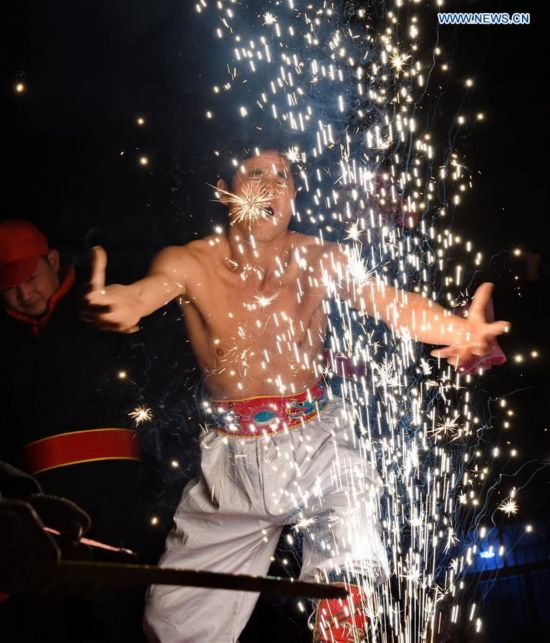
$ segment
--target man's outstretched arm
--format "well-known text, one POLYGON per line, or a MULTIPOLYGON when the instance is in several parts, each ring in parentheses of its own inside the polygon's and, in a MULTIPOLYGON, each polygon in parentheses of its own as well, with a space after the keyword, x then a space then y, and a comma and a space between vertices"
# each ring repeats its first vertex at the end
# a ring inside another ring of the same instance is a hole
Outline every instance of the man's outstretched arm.
POLYGON ((489 322, 486 313, 494 284, 484 283, 476 290, 466 318, 459 317, 428 298, 386 285, 380 281, 372 279, 360 285, 354 284, 353 279, 342 279, 343 271, 338 269, 350 262, 345 252, 339 250, 336 262, 338 281, 338 293, 356 309, 370 316, 381 319, 395 332, 408 331, 415 340, 446 347, 432 351, 433 356, 447 359, 455 367, 462 366, 474 357, 487 355, 496 337, 510 330, 510 323, 503 321, 489 322))
POLYGON ((92 249, 92 264, 91 277, 88 292, 84 298, 81 316, 83 320, 93 323, 103 330, 128 333, 137 331, 139 320, 160 308, 175 298, 185 294, 189 268, 186 260, 187 252, 181 248, 166 248, 155 257, 146 276, 142 279, 128 285, 113 284, 106 286, 105 281, 107 258, 105 250, 100 246, 92 249))

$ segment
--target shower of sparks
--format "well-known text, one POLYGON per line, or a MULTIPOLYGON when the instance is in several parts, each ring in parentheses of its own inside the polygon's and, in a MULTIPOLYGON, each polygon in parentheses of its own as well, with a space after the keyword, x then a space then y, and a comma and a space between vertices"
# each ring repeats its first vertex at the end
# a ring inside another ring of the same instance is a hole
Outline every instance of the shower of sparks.
POLYGON ((504 501, 501 504, 498 508, 508 516, 515 515, 517 514, 519 509, 517 501, 512 498, 509 498, 504 501))
POLYGON ((262 185, 254 184, 244 184, 242 187, 242 195, 235 194, 229 191, 215 187, 216 191, 219 195, 218 200, 229 206, 233 216, 231 226, 245 221, 249 226, 261 219, 267 219, 271 217, 268 207, 272 200, 274 195, 262 185))
POLYGON ((134 420, 137 426, 147 422, 151 421, 153 416, 152 411, 150 408, 143 406, 138 406, 127 415, 134 420))
MULTIPOLYGON (((327 361, 302 352, 305 320, 269 310, 270 322, 277 328, 276 351, 287 354, 292 374, 307 368, 335 383, 343 360, 352 372, 340 378, 345 411, 340 428, 354 434, 366 468, 376 464, 384 489, 376 505, 392 577, 398 580, 399 592, 392 591, 389 581, 366 587, 378 612, 393 615, 391 633, 380 632, 380 643, 418 643, 438 640, 434 622, 456 620, 462 598, 462 577, 473 563, 472 547, 466 547, 468 532, 492 499, 483 497, 489 481, 488 454, 479 438, 491 428, 476 402, 472 375, 461 374, 429 357, 405 329, 399 335, 381 324, 379 311, 372 311, 368 320, 337 294, 343 284, 351 291, 390 285, 436 300, 455 309, 468 298, 463 291, 468 277, 483 265, 484 256, 442 222, 453 219, 465 192, 471 188, 472 178, 459 152, 438 144, 429 129, 433 114, 423 102, 445 91, 447 63, 442 63, 442 45, 431 41, 423 17, 432 10, 415 0, 399 0, 374 13, 351 2, 265 1, 264 8, 277 6, 277 15, 257 8, 263 4, 235 1, 197 4, 197 13, 215 15, 215 37, 230 39, 213 93, 214 99, 234 95, 232 108, 253 131, 270 129, 292 135, 290 147, 286 136, 282 154, 297 167, 293 178, 300 194, 293 211, 296 221, 316 227, 320 242, 331 235, 344 242, 339 248, 345 260, 335 281, 323 267, 309 265, 307 254, 297 253, 296 263, 301 271, 296 287, 296 300, 300 303, 305 283, 324 284, 335 301, 323 304, 329 328, 327 361), (438 613, 448 603, 452 619, 438 613), (467 256, 457 267, 456 256, 467 256)), ((261 183, 243 184, 242 196, 217 188, 219 200, 229 205, 234 222, 252 223, 267 218, 272 195, 261 183)), ((244 334, 227 353, 222 368, 243 379, 253 363, 270 364, 268 351, 250 352, 244 334)), ((285 394, 294 392, 292 383, 273 370, 268 381, 285 394)), ((316 529, 319 519, 307 516, 294 526, 305 534, 316 529)), ((248 310, 268 308, 275 298, 257 295, 248 310)), ((518 507, 511 497, 498 507, 513 516, 518 507)), ((252 154, 241 158, 219 158, 233 168, 252 154)), ((258 279, 257 270, 242 271, 243 279, 258 279)), ((263 330, 266 319, 250 322, 263 330)), ((307 497, 310 490, 302 489, 296 499, 307 497)), ((475 115, 460 116, 463 122, 475 119, 475 115)), ((280 264, 279 277, 287 267, 280 264)))

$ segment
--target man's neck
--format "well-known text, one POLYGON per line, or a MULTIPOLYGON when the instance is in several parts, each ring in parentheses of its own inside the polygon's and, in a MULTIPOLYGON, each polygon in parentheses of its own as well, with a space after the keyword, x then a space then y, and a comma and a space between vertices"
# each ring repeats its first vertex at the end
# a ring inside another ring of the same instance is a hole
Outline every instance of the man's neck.
POLYGON ((226 258, 227 267, 236 272, 254 275, 264 282, 272 277, 281 277, 290 261, 292 232, 287 231, 276 239, 268 241, 256 241, 251 234, 236 230, 230 229, 227 236, 230 252, 230 256, 226 258))

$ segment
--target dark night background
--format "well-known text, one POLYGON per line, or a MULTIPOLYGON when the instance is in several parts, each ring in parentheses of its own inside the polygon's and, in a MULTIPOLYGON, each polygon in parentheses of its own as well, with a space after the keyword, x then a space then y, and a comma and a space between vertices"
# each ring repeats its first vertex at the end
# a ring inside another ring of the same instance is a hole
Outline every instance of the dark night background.
MULTIPOLYGON (((109 251, 111 279, 131 280, 142 274, 153 254, 164 245, 183 243, 212 230, 212 218, 221 216, 204 185, 215 180, 215 170, 205 157, 213 136, 221 139, 231 131, 231 122, 207 123, 203 117, 212 83, 208 73, 222 64, 208 48, 212 30, 194 13, 194 2, 170 0, 91 0, 42 2, 20 0, 1 4, 2 200, 0 216, 29 218, 43 228, 57 248, 81 262, 87 248, 101 242, 109 251), (14 89, 17 82, 25 83, 26 91, 18 95, 14 89), (146 167, 138 163, 142 154, 150 160, 146 167), (147 121, 142 128, 135 123, 139 115, 147 121)), ((432 126, 443 145, 462 100, 464 113, 484 112, 484 123, 464 127, 454 140, 474 178, 474 190, 468 193, 453 223, 454 232, 470 240, 487 258, 475 282, 494 280, 496 317, 513 322, 513 333, 502 342, 510 361, 486 375, 481 386, 493 397, 505 396, 514 413, 509 430, 500 429, 502 417, 495 415, 494 444, 519 449, 515 464, 506 465, 507 473, 528 462, 519 477, 508 482, 519 487, 550 457, 549 370, 546 306, 550 273, 547 231, 549 159, 547 83, 549 16, 542 2, 461 0, 445 8, 466 11, 530 11, 531 26, 445 27, 440 31, 450 69, 441 100, 433 107, 432 126), (465 93, 463 78, 474 77, 475 87, 465 93), (513 361, 516 354, 527 356, 523 363, 513 361), (522 248, 522 256, 513 256, 513 248, 522 248), (541 355, 534 360, 528 356, 534 349, 541 355)), ((550 641, 548 620, 550 552, 548 468, 540 470, 518 495, 520 514, 513 520, 520 526, 530 523, 535 527, 533 547, 542 553, 507 571, 504 581, 483 578, 472 591, 485 591, 492 584, 484 614, 485 632, 476 641, 550 641)), ((163 378, 170 376, 170 395, 164 397, 165 378, 150 386, 172 417, 165 424, 176 446, 190 462, 194 446, 186 408, 171 411, 176 397, 189 400, 195 377, 175 309, 150 319, 144 341, 163 378), (187 428, 177 436, 178 416, 187 428), (175 340, 168 349, 158 338, 175 340)), ((262 604, 241 641, 308 640, 299 633, 302 620, 293 605, 262 604)), ((180 475, 166 476, 171 489, 163 498, 166 515, 183 481, 193 471, 190 463, 180 475)))

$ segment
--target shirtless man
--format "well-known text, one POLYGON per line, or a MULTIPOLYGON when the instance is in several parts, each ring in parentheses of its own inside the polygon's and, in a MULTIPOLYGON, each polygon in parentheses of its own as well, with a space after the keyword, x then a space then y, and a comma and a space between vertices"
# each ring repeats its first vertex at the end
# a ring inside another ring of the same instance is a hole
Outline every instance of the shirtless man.
MULTIPOLYGON (((327 323, 322 302, 335 292, 365 315, 376 315, 397 332, 405 328, 418 340, 445 347, 431 353, 458 366, 487 351, 490 343, 508 328, 507 322, 487 323, 484 312, 493 287, 486 283, 477 290, 467 319, 456 317, 430 300, 370 281, 359 283, 350 278, 348 253, 335 244, 288 230, 295 191, 289 164, 277 151, 265 151, 244 161, 229 186, 218 180, 219 199, 229 207, 228 231, 159 252, 145 278, 132 284, 104 286, 106 254, 97 248, 90 292, 86 299, 85 318, 110 331, 135 332, 141 319, 175 298, 181 306, 191 342, 203 371, 210 399, 203 402, 212 429, 202 440, 201 475, 184 489, 161 565, 265 575, 283 524, 306 524, 302 578, 367 578, 371 584, 386 573, 385 555, 375 517, 378 474, 361 457, 341 401, 322 383, 322 355, 327 323)), ((257 596, 235 592, 158 586, 151 588, 144 624, 151 641, 235 643, 251 613, 257 596)), ((360 591, 352 592, 348 611, 327 603, 318 613, 314 633, 317 641, 358 640, 368 624, 360 591)))

